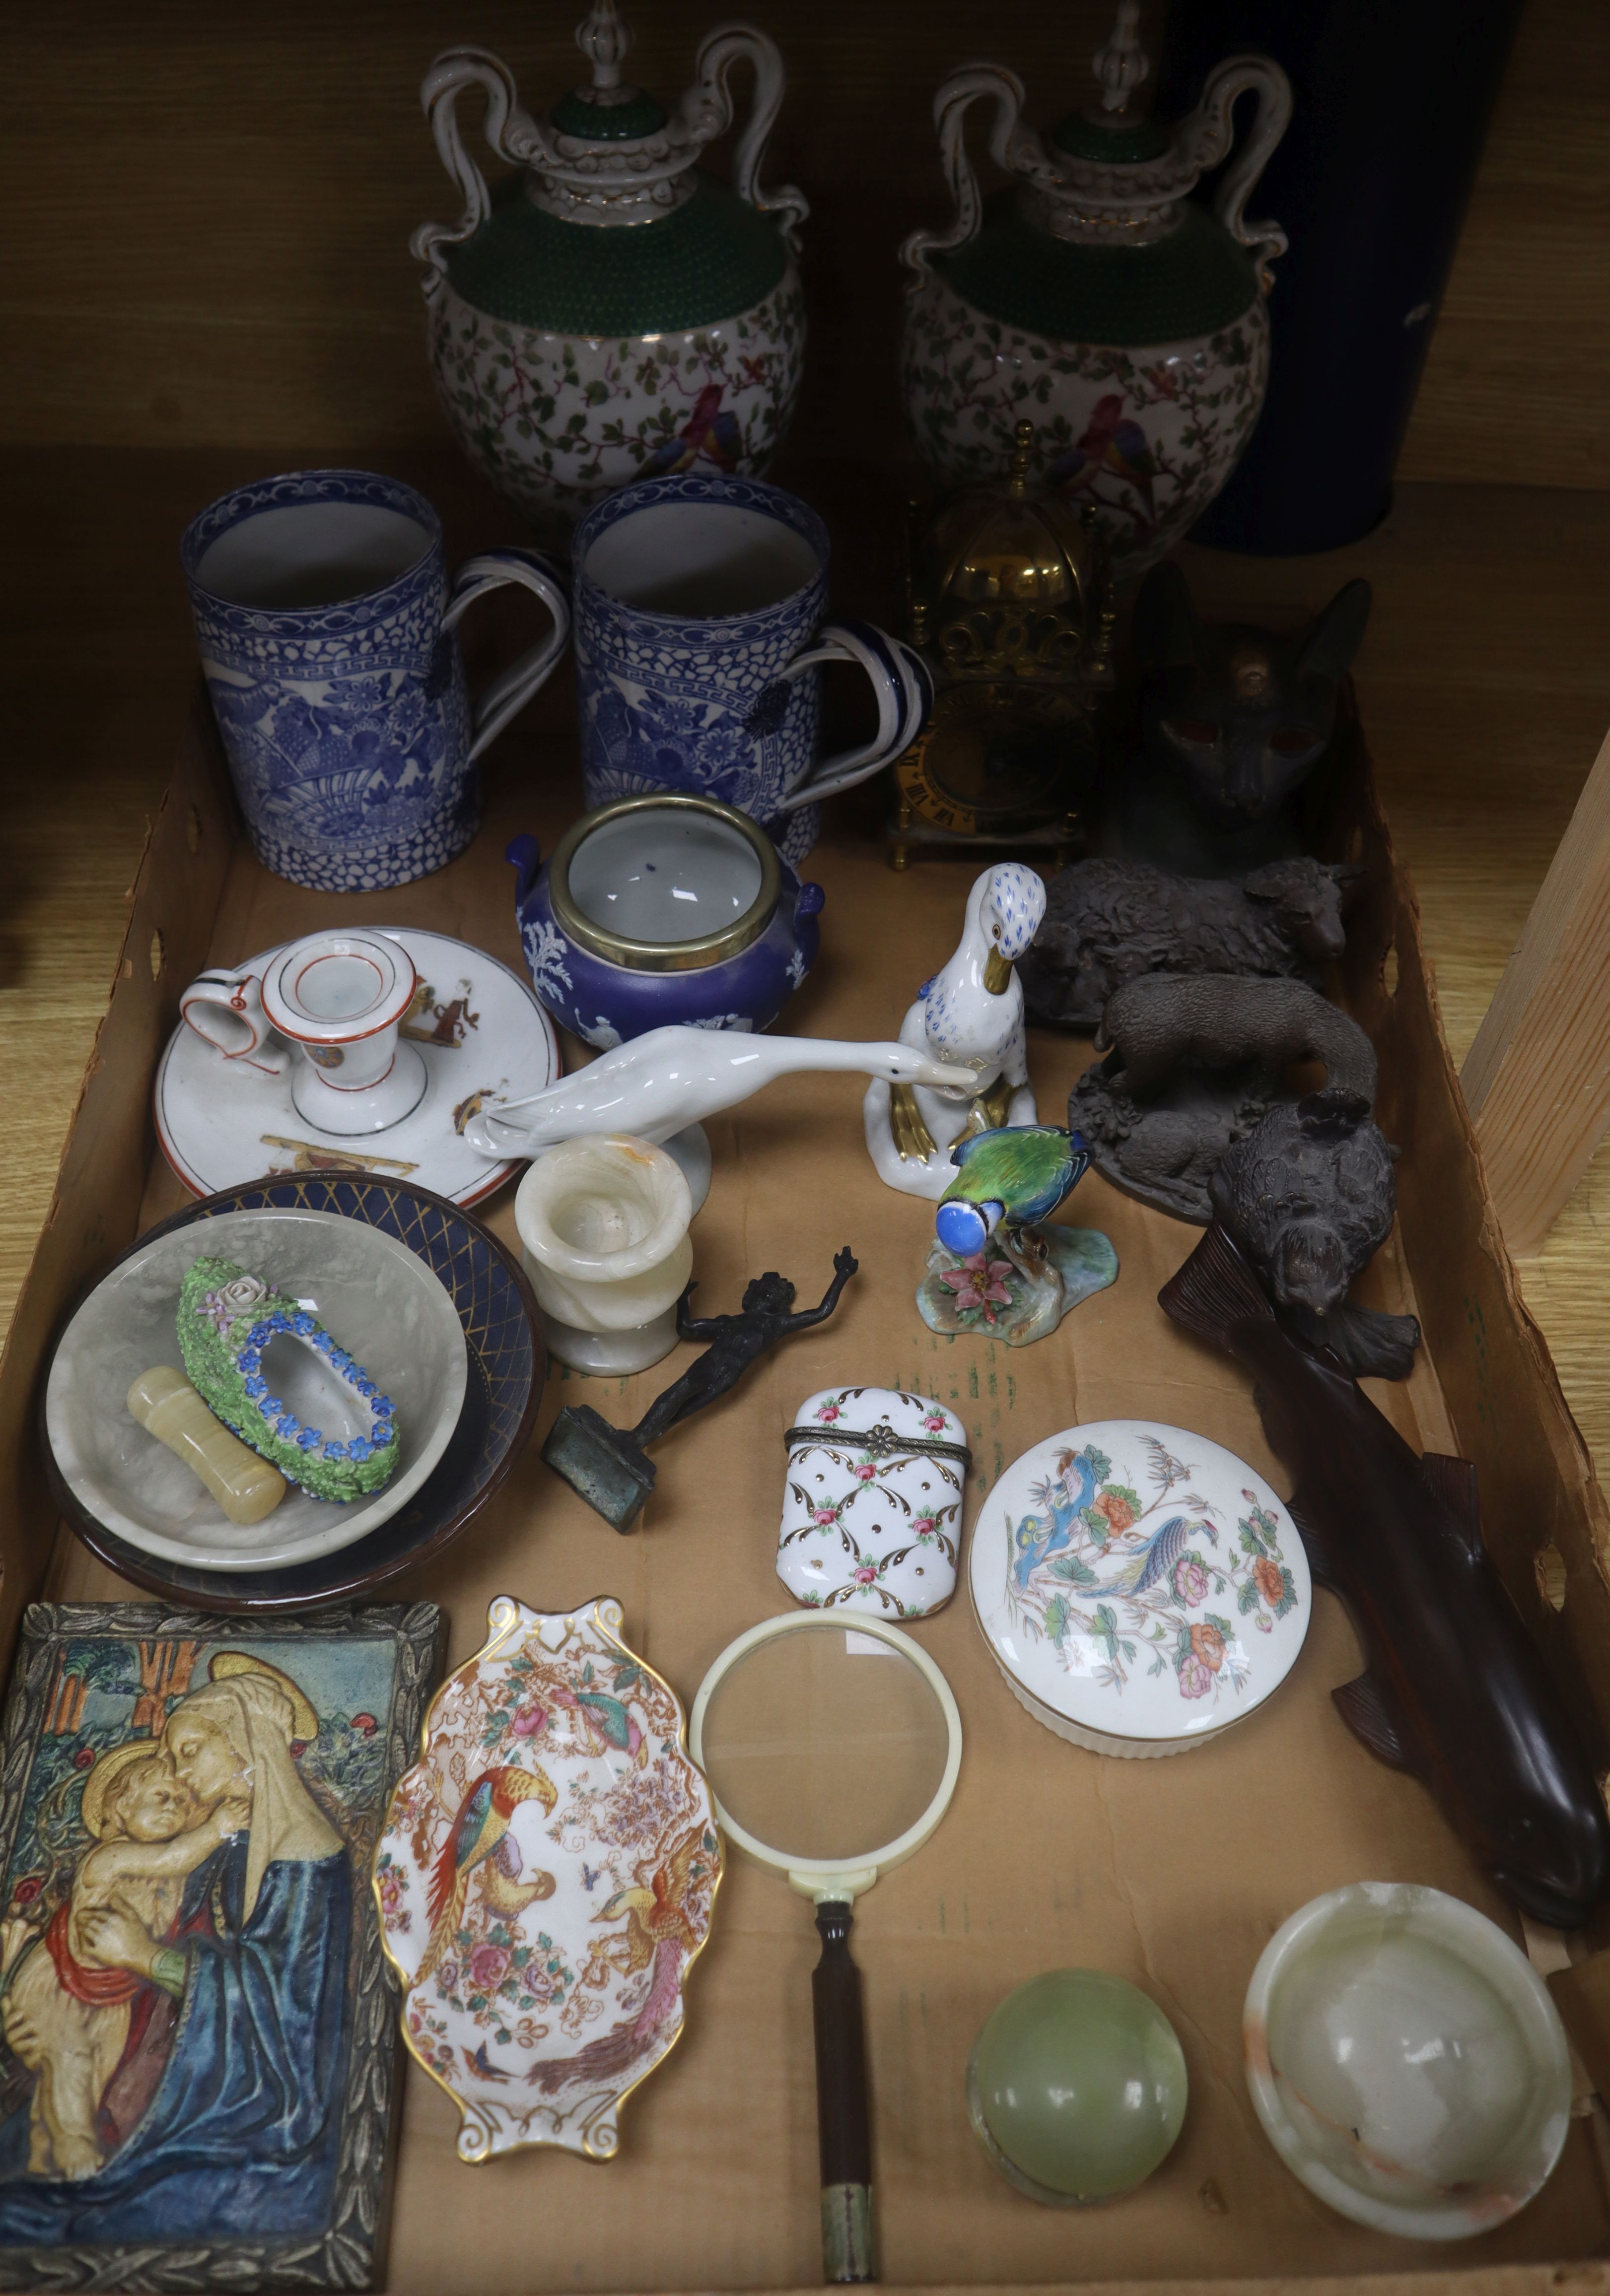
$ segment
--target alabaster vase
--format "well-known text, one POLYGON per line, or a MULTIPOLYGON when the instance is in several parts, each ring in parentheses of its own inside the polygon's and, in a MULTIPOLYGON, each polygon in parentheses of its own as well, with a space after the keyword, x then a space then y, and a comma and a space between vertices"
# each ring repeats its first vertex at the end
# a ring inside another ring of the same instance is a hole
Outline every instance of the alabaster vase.
POLYGON ((527 1173, 515 1196, 515 1216, 525 1266, 542 1310, 550 1353, 574 1369, 609 1376, 637 1372, 660 1360, 676 1342, 676 1306, 691 1276, 693 1253, 687 1233, 693 1214, 692 1193, 682 1169, 665 1151, 631 1135, 578 1136, 540 1155, 527 1173))

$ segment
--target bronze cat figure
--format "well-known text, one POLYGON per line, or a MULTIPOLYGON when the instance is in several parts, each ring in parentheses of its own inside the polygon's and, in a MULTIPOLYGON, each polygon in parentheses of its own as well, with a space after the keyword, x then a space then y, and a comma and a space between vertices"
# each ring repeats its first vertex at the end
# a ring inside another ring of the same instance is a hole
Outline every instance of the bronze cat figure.
POLYGON ((1135 659, 1142 676, 1141 757, 1120 775, 1105 808, 1097 844, 1104 854, 1147 861, 1193 877, 1235 877, 1302 849, 1296 798, 1327 751, 1335 729, 1342 679, 1362 640, 1371 603, 1370 585, 1357 578, 1344 586, 1305 629, 1286 635, 1241 624, 1202 622, 1179 566, 1165 562, 1149 572, 1136 601, 1133 636, 1135 659))
POLYGON ((1458 1458, 1416 1455, 1331 1354, 1309 1349, 1283 1327, 1240 1249, 1216 1222, 1158 1298, 1169 1316, 1251 1370, 1266 1434, 1297 1480, 1288 1508, 1302 1535, 1315 1579, 1341 1595, 1368 1652, 1366 1672, 1331 1693, 1346 1724, 1376 1757, 1420 1778, 1497 1886, 1535 1920, 1563 1929, 1580 1927, 1610 1890, 1610 1822, 1595 1776, 1567 1711, 1482 1539, 1474 1465, 1458 1458))

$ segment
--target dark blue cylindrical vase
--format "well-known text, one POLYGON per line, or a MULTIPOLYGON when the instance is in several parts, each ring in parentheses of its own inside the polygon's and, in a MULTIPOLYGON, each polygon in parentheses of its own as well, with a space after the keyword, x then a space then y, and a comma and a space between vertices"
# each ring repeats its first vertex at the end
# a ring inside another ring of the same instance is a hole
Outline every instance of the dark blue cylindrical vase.
POLYGON ((1230 51, 1256 49, 1278 60, 1294 83, 1294 117, 1260 185, 1257 208, 1277 217, 1290 236, 1270 300, 1271 356, 1268 400, 1244 455, 1191 537, 1217 547, 1272 554, 1326 551, 1359 539, 1386 513, 1391 481, 1522 4, 1518 0, 1173 0, 1159 76, 1157 106, 1165 115, 1189 108, 1207 70, 1230 51))

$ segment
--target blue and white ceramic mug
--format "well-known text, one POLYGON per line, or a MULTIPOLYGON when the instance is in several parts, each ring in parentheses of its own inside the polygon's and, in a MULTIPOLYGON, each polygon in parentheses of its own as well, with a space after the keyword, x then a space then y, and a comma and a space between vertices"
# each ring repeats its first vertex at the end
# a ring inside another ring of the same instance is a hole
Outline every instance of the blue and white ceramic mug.
POLYGON ((180 552, 209 689, 252 846, 265 867, 319 891, 357 891, 399 886, 446 865, 468 845, 479 824, 478 757, 546 681, 564 652, 571 626, 564 577, 554 562, 529 549, 499 548, 468 558, 449 582, 439 516, 414 488, 376 473, 326 469, 283 474, 239 488, 201 511, 185 532, 180 552), (489 685, 471 709, 456 627, 472 601, 509 582, 525 586, 547 607, 552 631, 489 685))
POLYGON ((913 649, 867 622, 826 620, 829 545, 823 521, 800 499, 760 480, 693 472, 638 481, 598 503, 579 527, 573 543, 575 634, 587 805, 594 809, 623 798, 668 788, 716 800, 746 814, 770 832, 786 861, 797 866, 816 841, 819 800, 866 779, 904 751, 925 724, 932 693, 926 668, 913 649), (858 664, 872 680, 880 722, 873 741, 817 764, 821 665, 836 660, 858 664))

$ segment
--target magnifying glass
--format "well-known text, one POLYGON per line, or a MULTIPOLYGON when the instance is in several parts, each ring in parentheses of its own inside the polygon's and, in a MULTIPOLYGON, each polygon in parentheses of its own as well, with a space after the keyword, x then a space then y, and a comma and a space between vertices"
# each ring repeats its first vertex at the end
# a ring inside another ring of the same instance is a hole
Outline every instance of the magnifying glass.
POLYGON ((875 1619, 812 1610, 780 1616, 750 1629, 725 1649, 706 1675, 693 1708, 689 1744, 713 1792, 719 1824, 733 1847, 814 1900, 822 1953, 812 1980, 818 2118, 824 2279, 831 2284, 875 2279, 870 2144, 860 1975, 848 1948, 854 1898, 922 1846, 946 1813, 959 1770, 962 1740, 957 1702, 938 1667, 907 1634, 875 1619))

